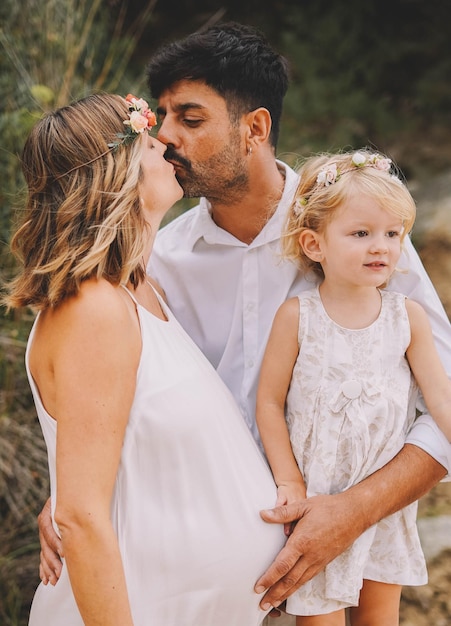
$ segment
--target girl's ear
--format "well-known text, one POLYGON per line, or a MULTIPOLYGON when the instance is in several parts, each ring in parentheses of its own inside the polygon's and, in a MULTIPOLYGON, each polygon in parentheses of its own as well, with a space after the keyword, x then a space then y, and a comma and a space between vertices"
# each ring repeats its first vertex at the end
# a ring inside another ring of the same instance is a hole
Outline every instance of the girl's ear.
POLYGON ((302 231, 299 237, 299 243, 305 255, 310 259, 315 262, 321 263, 324 257, 321 246, 321 238, 319 234, 312 230, 308 229, 302 231))

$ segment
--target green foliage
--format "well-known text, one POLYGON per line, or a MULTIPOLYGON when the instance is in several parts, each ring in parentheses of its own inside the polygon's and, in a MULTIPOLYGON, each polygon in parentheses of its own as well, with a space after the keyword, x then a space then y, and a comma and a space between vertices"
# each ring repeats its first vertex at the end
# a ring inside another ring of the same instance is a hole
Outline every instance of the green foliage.
POLYGON ((0 9, 0 46, 2 50, 0 57, 0 132, 2 139, 0 154, 0 169, 4 183, 0 197, 1 214, 0 239, 3 245, 8 241, 15 196, 21 185, 18 155, 33 122, 49 108, 63 106, 73 99, 101 90, 126 93, 137 87, 144 69, 129 63, 138 41, 148 22, 156 0, 151 0, 142 6, 136 19, 126 24, 126 3, 108 5, 100 0, 24 0, 20 3, 10 0, 4 0, 0 9))
POLYGON ((280 37, 280 43, 292 66, 292 85, 287 98, 282 138, 284 148, 302 153, 324 149, 338 149, 348 145, 358 146, 368 143, 387 145, 397 136, 418 134, 425 124, 448 125, 450 117, 451 85, 448 79, 451 62, 447 51, 451 34, 449 12, 444 3, 430 3, 401 0, 389 3, 381 0, 377 3, 355 1, 331 4, 324 0, 316 0, 287 11, 285 27, 280 37))

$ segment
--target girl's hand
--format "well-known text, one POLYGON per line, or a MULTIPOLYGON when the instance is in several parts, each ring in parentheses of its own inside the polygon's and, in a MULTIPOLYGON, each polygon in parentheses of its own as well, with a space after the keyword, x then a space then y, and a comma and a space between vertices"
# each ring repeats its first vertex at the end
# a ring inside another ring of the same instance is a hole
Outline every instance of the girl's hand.
MULTIPOLYGON (((303 481, 286 481, 278 485, 277 494, 276 507, 298 502, 306 499, 306 489, 303 481)), ((284 532, 287 537, 290 536, 293 531, 296 522, 284 523, 284 532)))

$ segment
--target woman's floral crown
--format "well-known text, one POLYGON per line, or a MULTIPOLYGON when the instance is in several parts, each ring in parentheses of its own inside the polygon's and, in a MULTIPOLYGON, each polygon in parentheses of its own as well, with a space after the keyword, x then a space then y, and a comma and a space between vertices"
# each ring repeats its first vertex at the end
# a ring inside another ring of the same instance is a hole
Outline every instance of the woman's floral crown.
POLYGON ((107 144, 109 148, 117 149, 118 145, 123 145, 133 140, 137 135, 141 134, 145 131, 149 132, 157 124, 156 116, 144 99, 136 97, 129 93, 126 98, 129 110, 128 119, 123 122, 126 127, 125 132, 117 134, 118 141, 107 144))
MULTIPOLYGON (((392 161, 388 158, 376 153, 368 155, 362 152, 355 152, 351 159, 351 168, 340 171, 335 162, 330 163, 322 168, 319 172, 316 179, 316 184, 308 195, 308 197, 304 197, 296 200, 293 206, 293 210, 296 216, 300 216, 308 202, 309 196, 318 189, 329 186, 337 182, 342 175, 350 171, 367 167, 371 167, 382 171, 389 172, 392 166, 392 161)), ((392 175, 392 178, 401 184, 403 183, 396 175, 392 175)))

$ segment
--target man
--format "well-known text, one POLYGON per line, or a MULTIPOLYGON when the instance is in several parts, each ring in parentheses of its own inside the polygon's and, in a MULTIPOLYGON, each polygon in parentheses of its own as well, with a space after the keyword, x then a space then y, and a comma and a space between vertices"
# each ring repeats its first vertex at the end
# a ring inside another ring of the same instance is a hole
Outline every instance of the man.
MULTIPOLYGON (((173 164, 186 197, 202 197, 199 205, 172 222, 157 235, 150 272, 161 282, 173 312, 218 371, 231 390, 255 439, 259 440, 254 417, 258 371, 275 310, 287 298, 312 285, 291 264, 280 260, 279 240, 285 212, 297 186, 297 174, 275 158, 282 103, 288 85, 286 61, 272 50, 263 37, 252 28, 228 23, 162 47, 151 60, 148 70, 150 91, 157 100, 161 125, 157 137, 168 146, 165 156, 173 164)), ((369 526, 423 495, 446 474, 451 466, 451 447, 429 416, 419 418, 403 449, 388 465, 344 493, 317 497, 261 514, 268 523, 298 522, 286 546, 257 584, 256 590, 268 589, 261 605, 278 606, 289 594, 350 545, 369 526)), ((398 275, 389 286, 419 301, 428 311, 442 359, 451 374, 451 329, 438 297, 409 241, 403 261, 408 273, 398 275)), ((52 577, 51 555, 44 541, 43 577, 52 577)))

